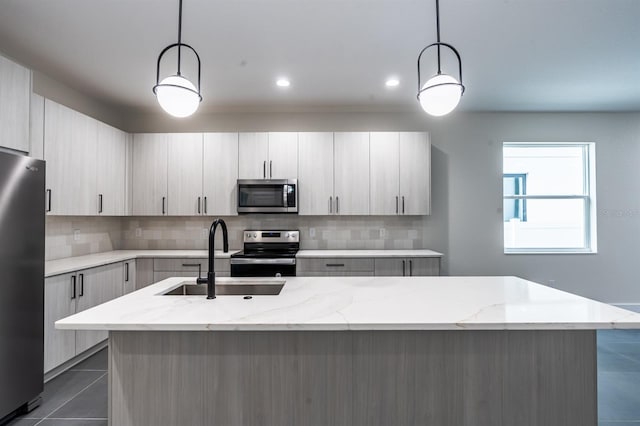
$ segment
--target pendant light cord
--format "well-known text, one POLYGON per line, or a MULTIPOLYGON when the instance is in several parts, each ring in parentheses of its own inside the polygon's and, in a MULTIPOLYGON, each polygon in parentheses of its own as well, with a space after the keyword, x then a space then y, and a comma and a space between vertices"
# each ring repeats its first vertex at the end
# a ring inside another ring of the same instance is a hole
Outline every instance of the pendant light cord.
POLYGON ((180 76, 181 74, 181 47, 182 43, 181 42, 182 20, 182 0, 179 0, 179 14, 178 35, 178 54, 177 75, 180 76))
MULTIPOLYGON (((436 0, 436 19, 437 39, 437 43, 440 43, 440 29, 439 8, 439 0, 436 0)), ((438 70, 438 74, 441 74, 441 51, 440 44, 438 44, 437 47, 437 54, 438 70)))

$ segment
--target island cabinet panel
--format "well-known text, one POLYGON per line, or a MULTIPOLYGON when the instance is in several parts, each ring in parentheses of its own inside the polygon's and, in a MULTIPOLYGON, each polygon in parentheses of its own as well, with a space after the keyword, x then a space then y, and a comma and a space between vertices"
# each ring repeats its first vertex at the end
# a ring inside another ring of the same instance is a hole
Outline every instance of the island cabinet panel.
POLYGON ((304 132, 299 134, 299 209, 299 215, 327 215, 334 214, 335 208, 334 201, 334 151, 333 132, 304 132))
POLYGON ((392 426, 434 425, 443 426, 593 426, 597 426, 596 349, 595 330, 447 331, 289 331, 196 332, 178 331, 114 331, 110 332, 109 405, 111 424, 122 426, 156 426, 182 424, 205 425, 315 426, 319 425, 392 426))
POLYGON ((375 258, 375 276, 436 276, 440 275, 440 257, 410 257, 406 258, 375 258))
POLYGON ((72 273, 45 278, 44 357, 44 371, 48 372, 70 360, 108 338, 107 332, 101 331, 79 331, 59 330, 55 328, 55 321, 69 316, 116 298, 124 294, 125 280, 125 271, 124 264, 120 262, 99 267, 79 271, 72 273))
POLYGON ((374 259, 370 258, 304 258, 297 259, 296 272, 299 276, 374 276, 374 259))
POLYGON ((334 136, 334 177, 335 213, 341 215, 369 215, 369 132, 336 132, 334 136))
POLYGON ((64 274, 45 279, 44 327, 44 334, 45 338, 44 345, 44 372, 49 371, 57 366, 74 357, 75 353, 76 332, 72 330, 60 330, 56 329, 54 323, 56 321, 69 316, 76 312, 76 303, 77 293, 75 288, 76 274, 64 274))
POLYGON ((167 177, 168 181, 167 200, 167 214, 174 216, 194 216, 202 214, 203 208, 202 192, 203 178, 203 135, 199 133, 186 133, 182 134, 168 134, 168 156, 167 177))
POLYGON ((149 215, 158 216, 167 214, 167 200, 168 180, 167 176, 168 146, 169 134, 135 134, 133 141, 132 194, 132 212, 134 216, 144 216, 149 215))
POLYGON ((237 190, 238 168, 238 133, 204 133, 203 158, 203 215, 216 216, 237 216, 237 190))
POLYGON ((29 152, 29 119, 31 84, 31 71, 26 68, 0 56, 0 143, 2 147, 24 152, 29 152))

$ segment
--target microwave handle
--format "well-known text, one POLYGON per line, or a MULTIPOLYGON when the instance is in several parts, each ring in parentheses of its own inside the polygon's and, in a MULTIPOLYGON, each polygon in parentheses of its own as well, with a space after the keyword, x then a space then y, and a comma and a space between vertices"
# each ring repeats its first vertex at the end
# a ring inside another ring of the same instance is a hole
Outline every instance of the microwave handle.
POLYGON ((288 207, 288 189, 289 185, 284 185, 283 188, 283 207, 288 207))

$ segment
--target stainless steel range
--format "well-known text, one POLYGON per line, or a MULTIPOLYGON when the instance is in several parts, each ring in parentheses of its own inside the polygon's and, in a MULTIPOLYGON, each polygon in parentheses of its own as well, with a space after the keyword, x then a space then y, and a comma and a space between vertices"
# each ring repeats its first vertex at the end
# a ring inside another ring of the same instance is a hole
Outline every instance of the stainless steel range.
POLYGON ((246 230, 243 238, 244 250, 231 256, 231 276, 238 277, 256 276, 261 277, 273 277, 279 274, 283 276, 296 276, 296 254, 299 249, 299 231, 261 230, 246 230))

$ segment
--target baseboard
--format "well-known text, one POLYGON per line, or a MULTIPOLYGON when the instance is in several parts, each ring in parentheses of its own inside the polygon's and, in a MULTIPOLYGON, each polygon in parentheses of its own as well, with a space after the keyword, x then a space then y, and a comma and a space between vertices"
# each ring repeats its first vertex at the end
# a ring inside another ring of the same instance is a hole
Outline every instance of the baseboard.
POLYGON ((93 347, 60 365, 49 371, 44 374, 44 382, 46 383, 83 361, 92 356, 96 353, 108 346, 108 340, 104 340, 93 347))

